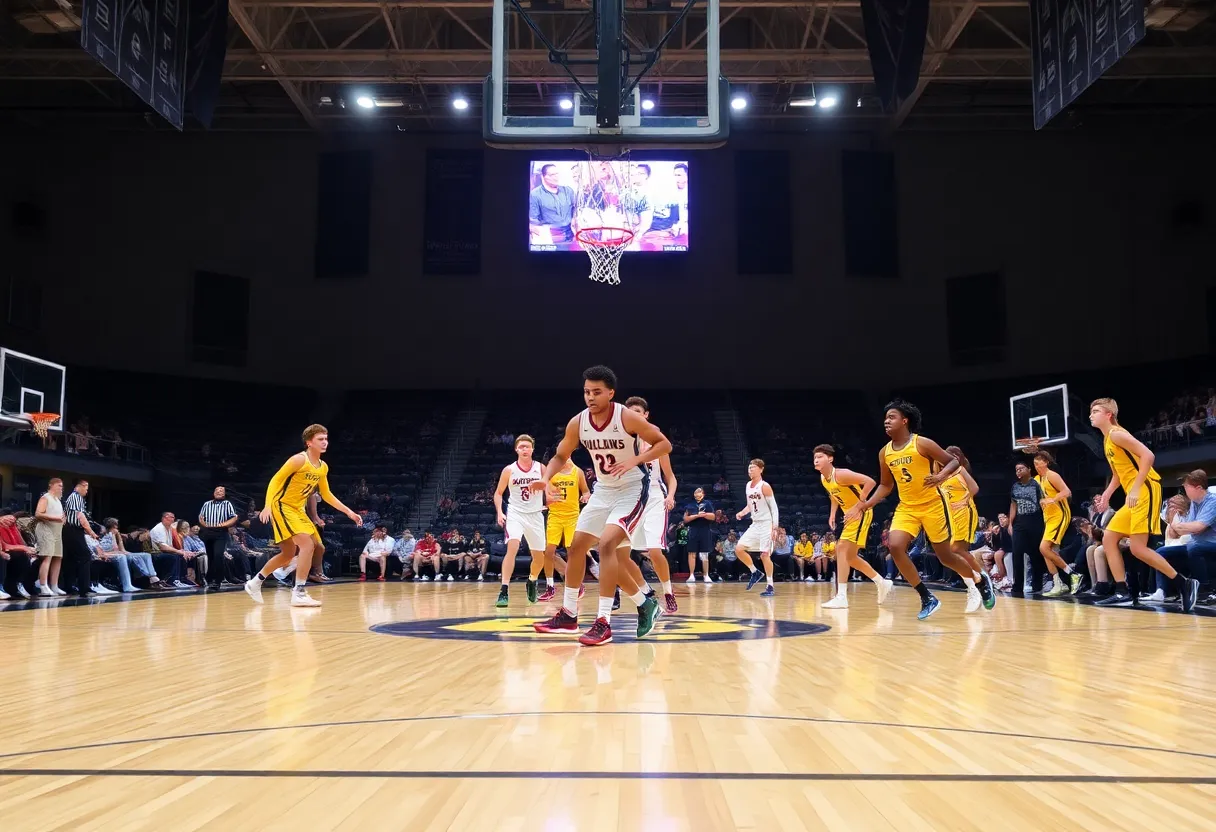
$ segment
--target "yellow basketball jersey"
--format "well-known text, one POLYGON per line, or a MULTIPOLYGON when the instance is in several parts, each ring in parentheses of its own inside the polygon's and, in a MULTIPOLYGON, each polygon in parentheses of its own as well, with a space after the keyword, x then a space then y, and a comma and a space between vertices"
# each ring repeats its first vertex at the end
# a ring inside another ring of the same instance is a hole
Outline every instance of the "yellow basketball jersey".
POLYGON ((562 494, 561 500, 549 505, 550 517, 576 517, 579 513, 579 498, 578 475, 577 470, 573 469, 568 473, 558 473, 551 478, 550 484, 562 494))
MULTIPOLYGON (((1034 479, 1038 483, 1045 498, 1050 499, 1057 496, 1059 492, 1051 483, 1047 476, 1036 475, 1034 479)), ((1067 502, 1048 504, 1043 510, 1045 520, 1056 517, 1061 513, 1068 510, 1067 502)))
MULTIPOLYGON (((1132 452, 1115 444, 1111 439, 1116 430, 1123 430, 1117 427, 1104 437, 1103 447, 1110 466, 1125 492, 1133 486, 1138 474, 1139 458, 1132 452)), ((1146 481, 1160 482, 1160 475, 1151 467, 1146 481)))
POLYGON ((940 487, 944 493, 949 504, 953 505, 960 502, 965 499, 971 500, 970 491, 964 478, 961 473, 956 473, 943 483, 940 487))
POLYGON ((895 450, 891 441, 884 447, 884 459, 896 482, 900 502, 909 505, 923 505, 941 501, 941 495, 937 488, 923 485, 924 481, 932 472, 932 461, 916 449, 917 435, 913 433, 908 442, 902 449, 895 450))
POLYGON ((833 469, 831 477, 821 477, 821 482, 832 500, 842 509, 846 512, 861 501, 861 487, 854 485, 840 485, 835 480, 835 469, 833 469))
POLYGON ((303 467, 289 475, 275 494, 274 501, 283 506, 304 511, 309 497, 320 488, 321 482, 325 482, 328 489, 327 478, 328 464, 322 460, 319 467, 313 467, 306 457, 303 467))

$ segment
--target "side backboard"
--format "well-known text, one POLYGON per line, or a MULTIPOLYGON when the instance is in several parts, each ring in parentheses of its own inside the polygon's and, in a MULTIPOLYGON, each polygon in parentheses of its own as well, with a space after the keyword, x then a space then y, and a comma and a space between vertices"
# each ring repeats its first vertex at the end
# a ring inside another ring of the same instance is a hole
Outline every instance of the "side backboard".
POLYGON ((1055 445, 1068 442, 1070 438, 1068 420, 1069 415, 1068 390, 1066 383, 1016 395, 1010 397, 1011 447, 1015 450, 1019 450, 1018 440, 1037 438, 1039 445, 1055 445))
POLYGON ((66 368, 59 364, 0 346, 0 422, 24 426, 29 426, 28 413, 57 413, 61 417, 49 426, 49 430, 62 431, 65 421, 66 368))

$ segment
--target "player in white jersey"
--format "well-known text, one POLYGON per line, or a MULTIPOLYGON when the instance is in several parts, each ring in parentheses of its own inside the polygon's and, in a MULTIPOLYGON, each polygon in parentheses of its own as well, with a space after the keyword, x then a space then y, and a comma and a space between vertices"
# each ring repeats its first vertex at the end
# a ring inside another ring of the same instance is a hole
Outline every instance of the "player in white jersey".
POLYGON ((499 527, 505 528, 507 536, 507 548, 501 570, 501 586, 495 607, 506 607, 508 603, 508 590, 521 540, 526 540, 531 554, 530 575, 526 585, 528 601, 533 604, 536 600, 536 580, 543 566, 546 537, 543 494, 532 486, 546 479, 543 466, 532 458, 535 443, 531 436, 522 433, 516 440, 517 461, 505 467, 500 476, 493 498, 499 527), (509 489, 509 507, 505 516, 503 511, 502 496, 504 489, 509 489))
POLYGON ((749 591, 760 579, 761 574, 755 567, 750 553, 759 551, 764 568, 764 575, 767 579, 767 588, 760 594, 765 598, 775 595, 771 554, 779 523, 779 513, 772 487, 762 479, 765 462, 759 458, 750 460, 748 468, 749 481, 746 487, 746 507, 736 514, 736 518, 741 519, 750 514, 753 523, 738 541, 736 548, 736 557, 746 565, 751 573, 747 587, 749 591))
MULTIPOLYGON (((670 566, 665 555, 668 514, 674 506, 677 481, 671 466, 669 453, 649 464, 648 500, 637 533, 629 544, 632 550, 642 552, 649 558, 659 578, 664 594, 664 610, 669 613, 676 613, 678 609, 671 582, 670 566)), ((645 593, 649 588, 639 567, 630 556, 630 551, 622 549, 622 563, 630 572, 633 578, 641 584, 645 593)), ((649 419, 649 405, 643 397, 633 396, 626 400, 626 407, 645 418, 649 419)))
POLYGON ((600 562, 598 615, 592 627, 578 639, 589 647, 612 641, 610 622, 614 595, 618 586, 638 607, 638 638, 649 633, 659 612, 657 601, 646 597, 627 570, 620 568, 618 548, 632 539, 642 519, 650 488, 647 464, 671 452, 671 442, 642 416, 615 402, 616 375, 606 366, 593 366, 583 373, 583 394, 587 408, 568 422, 562 439, 545 470, 544 481, 531 487, 547 490, 550 478, 560 471, 580 443, 590 453, 598 477, 591 497, 580 513, 574 540, 568 551, 566 581, 562 605, 552 617, 533 626, 540 633, 572 633, 578 630, 577 614, 578 594, 586 567, 587 553, 598 540, 600 562), (640 450, 640 440, 650 444, 646 450, 640 450))

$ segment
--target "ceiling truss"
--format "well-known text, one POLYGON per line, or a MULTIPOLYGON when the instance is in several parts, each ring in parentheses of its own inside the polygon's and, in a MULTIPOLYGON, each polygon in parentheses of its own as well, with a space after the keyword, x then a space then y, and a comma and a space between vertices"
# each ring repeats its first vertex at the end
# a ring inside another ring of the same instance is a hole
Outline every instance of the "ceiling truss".
MULTIPOLYGON (((445 104, 458 91, 477 105, 481 80, 490 72, 491 0, 231 0, 230 40, 219 119, 260 116, 318 129, 367 116, 344 104, 360 89, 401 99, 400 109, 373 113, 373 120, 424 119, 450 128, 456 117, 445 104)), ((807 118, 788 109, 789 99, 824 85, 843 85, 852 101, 872 97, 872 78, 859 0, 721 0, 722 73, 754 100, 757 119, 807 118)), ((1029 107, 1029 21, 1025 0, 934 0, 920 81, 912 95, 889 117, 873 107, 841 108, 839 118, 864 118, 894 129, 924 116, 976 109, 976 104, 1029 107)), ((61 109, 83 113, 138 108, 102 67, 73 43, 76 34, 32 34, 16 24, 22 12, 60 7, 55 0, 10 0, 10 19, 0 18, 0 110, 61 109)), ((1201 15, 1190 27, 1154 32, 1104 76, 1132 91, 1151 91, 1155 82, 1176 79, 1208 96, 1206 107, 1216 102, 1216 27, 1201 15)), ((705 15, 694 12, 681 24, 646 81, 675 106, 704 84, 705 15)), ((531 30, 508 25, 510 81, 520 87, 517 100, 542 112, 571 82, 531 30)), ((529 12, 547 39, 578 57, 593 57, 593 31, 586 24, 586 0, 534 3, 529 12)), ((636 42, 654 44, 680 11, 643 0, 627 0, 629 37, 636 42)), ((474 130, 477 119, 463 118, 474 130)))

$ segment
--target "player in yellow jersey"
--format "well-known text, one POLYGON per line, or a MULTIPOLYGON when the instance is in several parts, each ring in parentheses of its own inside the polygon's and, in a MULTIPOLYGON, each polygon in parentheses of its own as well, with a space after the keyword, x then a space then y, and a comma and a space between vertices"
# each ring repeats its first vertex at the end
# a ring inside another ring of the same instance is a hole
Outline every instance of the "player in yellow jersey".
POLYGON ((990 611, 995 605, 996 596, 990 577, 979 562, 971 553, 978 527, 978 512, 973 498, 980 489, 970 472, 970 462, 960 447, 951 445, 945 450, 959 461, 960 468, 939 487, 946 499, 951 517, 951 548, 956 556, 967 562, 976 581, 977 587, 975 591, 968 590, 968 600, 965 612, 976 612, 981 604, 990 611))
POLYGON ((280 553, 268 561, 259 572, 245 584, 246 592, 258 603, 262 603, 261 589, 264 581, 275 569, 286 566, 298 555, 294 588, 291 600, 291 606, 316 607, 322 603, 306 593, 307 578, 311 567, 317 529, 307 512, 307 504, 314 491, 330 505, 344 514, 358 526, 362 526, 362 518, 333 495, 327 481, 328 465, 320 459, 328 446, 328 431, 323 425, 313 424, 305 429, 302 436, 306 450, 289 458, 271 480, 267 489, 265 507, 260 514, 261 522, 270 523, 274 533, 274 542, 280 545, 280 553))
POLYGON ((1199 582, 1179 574, 1165 558, 1148 546, 1149 536, 1161 534, 1162 490, 1160 476, 1153 468, 1154 453, 1117 423, 1118 405, 1113 398, 1098 398, 1091 403, 1090 424, 1102 432, 1104 452, 1112 471, 1112 477, 1104 492, 1093 500, 1097 512, 1105 512, 1116 489, 1122 487, 1125 493, 1125 504, 1116 513, 1107 525, 1103 535, 1103 549, 1116 587, 1113 594, 1097 601, 1096 606, 1138 605, 1135 594, 1131 592, 1126 581, 1126 570, 1118 544, 1126 537, 1133 555, 1160 572, 1172 581, 1179 578, 1183 612, 1192 611, 1198 595, 1199 582))
POLYGON ((586 503, 590 496, 590 489, 583 471, 568 460, 563 469, 550 480, 550 489, 547 497, 548 517, 546 525, 546 547, 543 567, 546 577, 546 587, 537 600, 542 602, 552 600, 555 595, 555 571, 565 575, 565 561, 555 555, 558 545, 568 548, 572 545, 581 505, 586 503))
MULTIPOLYGON (((882 604, 893 585, 892 581, 880 576, 859 553, 866 546, 869 529, 873 521, 873 510, 868 510, 851 522, 845 523, 836 544, 837 591, 834 597, 822 605, 825 609, 848 609, 847 587, 850 569, 855 568, 875 583, 877 590, 877 603, 882 604)), ((820 474, 823 487, 829 494, 831 506, 827 525, 834 531, 837 527, 836 517, 838 508, 847 513, 854 505, 868 497, 877 484, 873 479, 865 475, 835 466, 835 448, 828 443, 815 446, 813 453, 813 465, 820 474)))
POLYGON ((1035 480, 1043 494, 1040 502, 1044 523, 1044 533, 1040 546, 1040 551, 1052 576, 1053 587, 1044 593, 1044 597, 1058 597, 1070 593, 1075 595, 1080 588, 1082 576, 1072 571, 1072 566, 1059 555, 1059 548, 1072 522, 1072 516, 1069 504, 1071 492, 1059 473, 1050 467, 1055 464, 1054 456, 1044 450, 1037 450, 1032 458, 1036 473, 1035 480), (1061 569, 1068 577, 1069 584, 1065 585, 1060 575, 1061 569))
POLYGON ((959 573, 970 591, 981 576, 974 573, 966 560, 958 557, 951 548, 952 529, 945 498, 938 487, 958 470, 960 462, 934 441, 917 433, 921 424, 921 413, 913 404, 898 399, 889 403, 885 409, 884 428, 891 441, 879 453, 881 476, 879 485, 870 497, 855 504, 845 515, 846 523, 858 519, 898 488, 899 503, 893 516, 889 537, 889 551, 902 576, 919 594, 922 606, 917 618, 925 620, 939 608, 940 602, 923 584, 915 566, 907 555, 908 547, 923 528, 937 556, 943 565, 959 573), (940 470, 933 472, 933 463, 940 465, 940 470))

